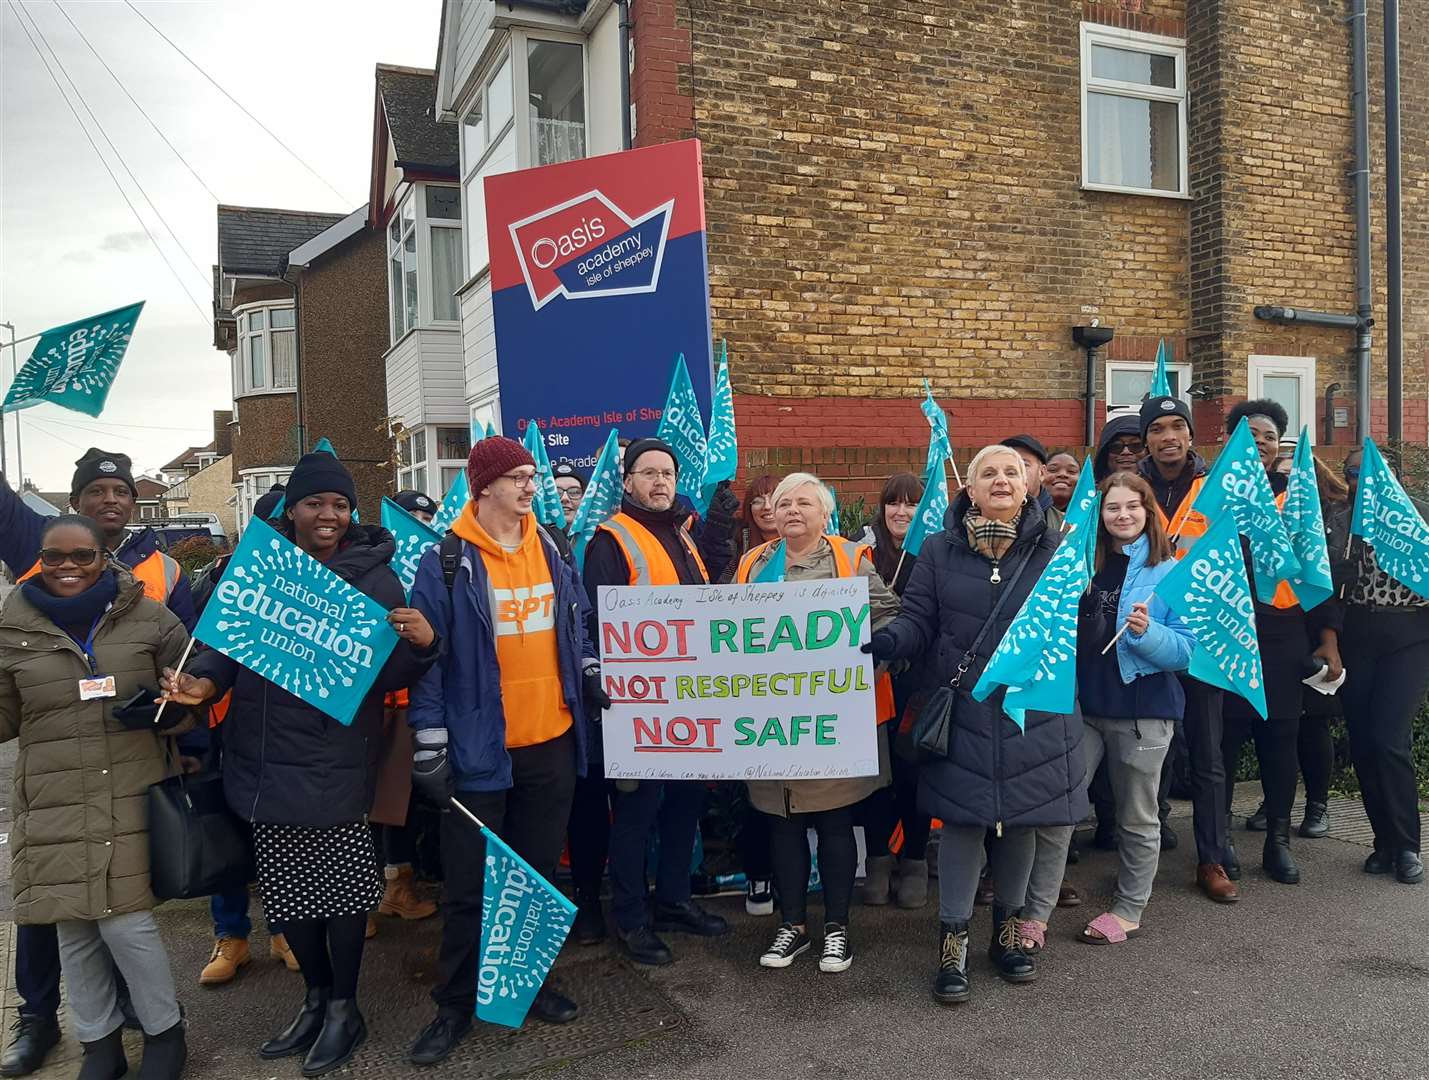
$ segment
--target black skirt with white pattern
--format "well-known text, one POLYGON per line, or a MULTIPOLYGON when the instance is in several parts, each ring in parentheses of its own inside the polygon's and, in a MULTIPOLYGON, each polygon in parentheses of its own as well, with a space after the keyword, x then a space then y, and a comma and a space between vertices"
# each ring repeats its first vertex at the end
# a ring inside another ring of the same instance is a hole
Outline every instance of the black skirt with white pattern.
POLYGON ((334 826, 316 827, 255 823, 254 828, 255 863, 266 916, 271 921, 322 919, 367 913, 376 907, 385 891, 368 825, 360 821, 334 826))

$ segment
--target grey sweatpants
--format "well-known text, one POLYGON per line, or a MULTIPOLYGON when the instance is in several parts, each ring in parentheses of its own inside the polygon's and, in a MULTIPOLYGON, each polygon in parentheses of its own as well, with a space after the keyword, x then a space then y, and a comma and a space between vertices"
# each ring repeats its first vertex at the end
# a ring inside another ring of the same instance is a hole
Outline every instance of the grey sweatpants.
MULTIPOLYGON (((1158 799, 1161 770, 1172 740, 1173 721, 1154 719, 1128 720, 1084 716, 1085 734, 1082 746, 1088 775, 1093 774, 1105 756, 1116 803, 1120 864, 1110 912, 1138 926, 1150 897, 1159 861, 1160 839, 1158 799)), ((1036 848, 1023 917, 1047 923, 1057 903, 1074 826, 1036 829, 1036 848)))
POLYGON ((124 1018, 118 1004, 113 968, 117 965, 127 982, 134 1009, 147 1035, 158 1035, 172 1028, 181 1019, 171 967, 151 910, 110 916, 95 921, 75 920, 58 922, 57 927, 61 963, 75 1035, 82 1043, 99 1041, 122 1025, 124 1018))
MULTIPOLYGON (((968 922, 973 913, 978 883, 984 862, 984 840, 990 830, 983 826, 952 826, 944 824, 938 850, 939 884, 939 914, 942 922, 968 922)), ((1003 836, 989 840, 987 852, 997 905, 1012 913, 1023 906, 1033 857, 1034 832, 1031 828, 1004 829, 1003 836)))

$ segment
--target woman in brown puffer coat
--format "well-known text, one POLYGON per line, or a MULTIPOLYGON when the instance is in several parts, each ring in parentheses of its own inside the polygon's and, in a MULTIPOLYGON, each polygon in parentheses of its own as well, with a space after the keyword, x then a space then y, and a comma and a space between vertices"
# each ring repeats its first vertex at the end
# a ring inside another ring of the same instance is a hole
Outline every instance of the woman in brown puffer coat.
MULTIPOLYGON (((43 534, 39 573, 9 594, 0 612, 0 741, 21 740, 15 771, 15 812, 11 849, 15 920, 21 924, 57 924, 68 1003, 85 1056, 80 1080, 107 1080, 126 1071, 114 974, 115 964, 124 976, 146 1037, 141 1080, 178 1078, 185 1060, 185 1039, 173 979, 152 909, 157 902, 150 889, 146 790, 166 775, 166 756, 152 706, 163 668, 176 666, 188 640, 183 624, 165 606, 149 598, 127 567, 106 558, 103 535, 93 520, 68 514, 51 520, 43 534), (122 707, 142 692, 142 705, 122 707)), ((167 735, 192 722, 185 709, 172 707, 163 715, 167 735)))

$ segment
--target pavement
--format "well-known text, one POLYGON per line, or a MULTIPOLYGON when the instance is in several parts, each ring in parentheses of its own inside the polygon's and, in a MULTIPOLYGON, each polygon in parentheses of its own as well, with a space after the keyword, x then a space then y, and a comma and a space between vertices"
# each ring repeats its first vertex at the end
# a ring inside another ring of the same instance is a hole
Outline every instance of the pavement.
MULTIPOLYGON (((947 1009, 928 995, 937 959, 936 910, 856 907, 850 926, 857 959, 843 975, 821 974, 811 951, 783 972, 761 969, 756 961, 776 922, 745 916, 739 897, 706 902, 732 922, 732 933, 714 941, 671 936, 677 963, 662 969, 635 968, 608 946, 566 948, 555 972, 567 990, 586 1007, 580 1020, 561 1029, 533 1022, 515 1033, 482 1025, 451 1060, 423 1074, 403 1063, 405 1048, 428 1019, 440 918, 405 924, 385 919, 365 958, 360 993, 372 1037, 339 1077, 540 1077, 718 1080, 920 1076, 1041 1080, 1080 1078, 1325 1079, 1429 1077, 1429 886, 1410 887, 1363 874, 1363 812, 1351 799, 1334 802, 1332 838, 1293 841, 1304 880, 1294 888, 1273 883, 1258 869, 1261 834, 1235 833, 1245 870, 1239 904, 1216 906, 1195 892, 1188 803, 1175 807, 1183 845, 1163 857, 1143 935, 1123 945, 1095 948, 1075 942, 1076 932, 1109 901, 1115 855, 1086 849, 1067 877, 1086 898, 1083 907, 1056 912, 1036 983, 1013 987, 995 979, 984 953, 991 917, 980 908, 973 923, 973 1001, 947 1009)), ((299 1077, 299 1061, 261 1062, 255 1046, 285 1023, 301 999, 301 981, 268 956, 266 934, 254 932, 254 961, 226 988, 200 989, 196 979, 211 944, 205 904, 168 904, 159 912, 189 1022, 191 1080, 299 1077)), ((0 1019, 13 1018, 13 924, 0 921, 0 963, 6 976, 0 1019)), ((37 1078, 74 1077, 79 1050, 68 1037, 37 1078)), ((0 841, 0 915, 8 915, 8 849, 0 841)), ((0 792, 8 792, 13 748, 0 750, 0 792)), ((1236 806, 1246 812, 1259 800, 1257 785, 1241 785, 1236 806)), ((130 1059, 137 1064, 141 1043, 129 1036, 130 1059)), ((0 810, 0 831, 8 831, 9 808, 0 810)))

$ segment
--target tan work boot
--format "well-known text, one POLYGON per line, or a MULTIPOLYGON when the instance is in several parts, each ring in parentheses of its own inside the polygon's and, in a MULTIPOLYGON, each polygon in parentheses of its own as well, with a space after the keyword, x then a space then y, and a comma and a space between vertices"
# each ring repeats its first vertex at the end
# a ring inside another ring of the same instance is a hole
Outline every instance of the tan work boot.
POLYGON ((436 902, 418 896, 414 884, 414 873, 410 866, 395 867, 389 865, 385 870, 386 888, 378 909, 380 914, 399 917, 405 920, 419 920, 431 917, 437 910, 436 902))
POLYGON ((287 943, 284 934, 276 933, 271 936, 270 945, 270 955, 274 958, 282 960, 287 968, 293 972, 300 972, 299 962, 287 943))
POLYGON ((366 917, 365 939, 369 940, 375 937, 378 932, 378 926, 375 916, 369 912, 366 917))
POLYGON ((216 941, 209 961, 203 969, 199 980, 202 985, 219 985, 227 983, 235 978, 240 968, 251 960, 248 942, 244 938, 230 937, 220 937, 216 941))

